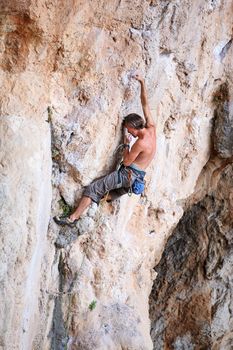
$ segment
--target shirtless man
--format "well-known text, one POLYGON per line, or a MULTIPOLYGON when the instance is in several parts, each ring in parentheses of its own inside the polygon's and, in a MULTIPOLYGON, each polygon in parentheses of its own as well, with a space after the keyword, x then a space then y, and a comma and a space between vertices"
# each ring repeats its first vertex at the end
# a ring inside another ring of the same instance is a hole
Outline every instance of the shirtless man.
POLYGON ((132 113, 125 117, 123 121, 123 125, 132 136, 138 138, 130 150, 129 141, 128 136, 124 136, 124 143, 123 162, 119 170, 117 170, 93 182, 85 188, 80 202, 76 210, 69 217, 55 216, 54 219, 57 224, 62 225, 68 225, 73 227, 84 211, 91 203, 93 201, 99 204, 99 202, 108 192, 107 201, 111 201, 127 193, 137 177, 144 178, 145 174, 145 170, 151 162, 155 154, 156 148, 156 129, 151 114, 146 93, 144 80, 138 75, 133 77, 140 82, 141 88, 141 100, 143 112, 147 123, 144 122, 143 118, 136 114, 132 113))

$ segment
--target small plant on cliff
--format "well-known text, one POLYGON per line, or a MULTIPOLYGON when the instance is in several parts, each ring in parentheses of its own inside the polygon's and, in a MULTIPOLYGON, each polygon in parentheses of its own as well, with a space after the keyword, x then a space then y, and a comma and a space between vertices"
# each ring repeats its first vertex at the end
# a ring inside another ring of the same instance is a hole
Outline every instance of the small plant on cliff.
POLYGON ((52 159, 57 160, 55 159, 59 159, 57 158, 61 155, 60 154, 59 150, 54 147, 52 149, 52 159))
POLYGON ((89 310, 91 310, 91 311, 95 309, 97 302, 98 301, 94 300, 89 304, 89 310))
POLYGON ((68 205, 62 196, 61 198, 58 202, 61 210, 62 210, 62 215, 67 216, 71 214, 72 212, 72 207, 68 205))

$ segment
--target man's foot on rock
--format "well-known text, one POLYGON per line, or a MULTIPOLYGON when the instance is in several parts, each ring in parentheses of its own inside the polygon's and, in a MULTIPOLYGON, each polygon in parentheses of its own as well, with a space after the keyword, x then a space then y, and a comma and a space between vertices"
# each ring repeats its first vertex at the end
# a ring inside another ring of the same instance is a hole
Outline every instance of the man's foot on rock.
POLYGON ((54 221, 59 225, 67 225, 72 228, 73 227, 75 227, 76 222, 77 224, 78 219, 77 219, 73 221, 68 217, 60 216, 58 215, 53 217, 54 221))

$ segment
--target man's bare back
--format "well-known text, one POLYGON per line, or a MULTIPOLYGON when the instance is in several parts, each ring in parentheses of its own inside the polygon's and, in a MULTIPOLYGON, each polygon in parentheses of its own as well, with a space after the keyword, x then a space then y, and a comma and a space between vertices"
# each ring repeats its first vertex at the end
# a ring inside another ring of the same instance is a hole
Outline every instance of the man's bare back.
POLYGON ((145 134, 143 138, 138 140, 134 143, 137 144, 139 148, 140 147, 141 151, 138 155, 133 162, 133 164, 137 165, 140 169, 145 170, 149 165, 154 157, 156 150, 156 131, 155 127, 151 126, 147 128, 145 128, 145 134))

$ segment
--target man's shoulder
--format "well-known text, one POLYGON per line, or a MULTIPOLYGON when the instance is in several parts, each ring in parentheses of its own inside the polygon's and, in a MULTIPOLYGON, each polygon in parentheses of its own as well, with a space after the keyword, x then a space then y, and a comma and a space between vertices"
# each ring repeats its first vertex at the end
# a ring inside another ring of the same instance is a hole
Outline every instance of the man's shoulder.
POLYGON ((144 141, 145 140, 141 139, 138 138, 134 144, 133 146, 138 149, 143 149, 144 147, 144 141))
POLYGON ((147 129, 148 137, 156 137, 156 126, 154 125, 150 125, 150 126, 145 129, 147 129))
POLYGON ((140 150, 142 153, 148 146, 148 138, 146 137, 142 139, 138 139, 135 143, 136 146, 138 150, 140 150))
POLYGON ((134 145, 138 145, 137 146, 142 144, 143 140, 144 139, 138 138, 137 139, 134 144, 134 145))
POLYGON ((156 129, 156 125, 153 123, 154 124, 150 123, 148 124, 147 124, 145 128, 149 131, 150 130, 155 130, 156 129))

